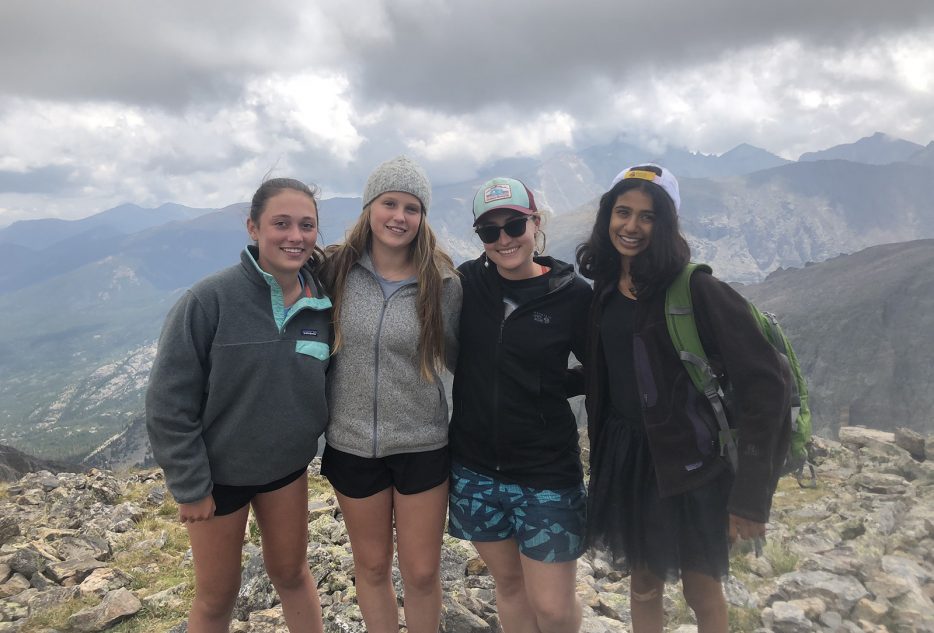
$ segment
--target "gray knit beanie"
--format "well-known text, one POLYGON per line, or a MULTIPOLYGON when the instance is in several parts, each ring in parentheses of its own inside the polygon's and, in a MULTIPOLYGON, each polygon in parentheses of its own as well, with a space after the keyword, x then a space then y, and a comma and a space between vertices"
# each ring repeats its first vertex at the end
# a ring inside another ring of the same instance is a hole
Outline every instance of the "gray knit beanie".
POLYGON ((386 192, 395 191, 408 193, 418 198, 427 214, 431 200, 431 184, 424 170, 416 163, 405 156, 401 155, 379 165, 369 176, 363 194, 363 207, 367 206, 376 198, 386 192))

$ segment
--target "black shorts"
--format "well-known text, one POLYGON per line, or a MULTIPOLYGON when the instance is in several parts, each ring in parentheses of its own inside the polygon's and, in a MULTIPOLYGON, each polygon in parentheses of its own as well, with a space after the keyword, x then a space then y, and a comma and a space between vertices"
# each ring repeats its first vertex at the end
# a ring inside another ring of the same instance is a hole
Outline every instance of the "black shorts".
POLYGON ((337 450, 326 444, 322 459, 321 473, 327 477, 334 489, 346 497, 363 498, 371 496, 392 486, 401 494, 409 495, 424 492, 441 484, 448 479, 450 468, 450 455, 447 447, 429 451, 397 454, 379 458, 365 458, 337 450))
POLYGON ((257 494, 271 492, 284 487, 303 476, 307 471, 307 467, 270 483, 261 485, 237 486, 214 484, 212 494, 216 508, 213 516, 222 516, 231 514, 247 505, 257 494))

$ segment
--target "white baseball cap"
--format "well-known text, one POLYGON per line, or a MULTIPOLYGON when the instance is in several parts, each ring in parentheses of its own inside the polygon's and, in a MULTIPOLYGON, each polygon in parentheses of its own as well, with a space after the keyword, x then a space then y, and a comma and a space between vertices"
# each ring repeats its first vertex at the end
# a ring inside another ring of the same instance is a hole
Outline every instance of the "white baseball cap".
POLYGON ((663 167, 652 163, 643 163, 638 165, 628 168, 620 172, 613 180, 610 186, 610 190, 618 183, 623 180, 636 179, 652 182, 660 187, 666 192, 673 202, 676 214, 680 207, 680 195, 678 182, 672 173, 663 167))

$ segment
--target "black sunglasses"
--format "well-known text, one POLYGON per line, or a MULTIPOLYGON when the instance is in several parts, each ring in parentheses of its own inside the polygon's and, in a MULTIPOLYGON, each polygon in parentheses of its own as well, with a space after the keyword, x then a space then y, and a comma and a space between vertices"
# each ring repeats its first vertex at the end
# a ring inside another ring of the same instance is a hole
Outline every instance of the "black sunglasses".
POLYGON ((525 234, 528 220, 533 216, 524 216, 506 222, 503 226, 489 225, 479 226, 475 230, 481 241, 487 244, 495 243, 499 238, 501 229, 505 232, 508 237, 519 237, 525 234))

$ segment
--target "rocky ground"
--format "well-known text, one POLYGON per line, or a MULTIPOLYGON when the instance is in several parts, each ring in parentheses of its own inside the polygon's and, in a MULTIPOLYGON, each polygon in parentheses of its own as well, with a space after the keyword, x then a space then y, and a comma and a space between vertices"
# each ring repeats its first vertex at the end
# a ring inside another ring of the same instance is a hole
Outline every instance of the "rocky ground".
MULTIPOLYGON (((805 632, 934 632, 934 442, 907 431, 894 434, 844 427, 838 441, 815 441, 818 482, 816 489, 801 488, 792 477, 783 479, 776 497, 768 541, 761 554, 738 551, 732 561, 732 575, 727 586, 733 631, 790 633, 805 632)), ((83 474, 37 472, 0 487, 0 633, 186 631, 185 616, 192 595, 190 554, 184 529, 174 520, 176 509, 157 470, 118 474, 93 469, 83 474)), ((342 520, 326 481, 310 474, 308 562, 319 584, 327 631, 353 633, 365 631, 355 599, 352 558, 342 520)), ((445 633, 499 632, 492 579, 471 545, 446 538, 443 553, 444 610, 442 628, 445 633)), ((584 607, 583 631, 590 633, 630 631, 628 581, 597 556, 580 559, 577 590, 584 607)), ((275 592, 263 572, 258 530, 252 521, 245 537, 242 588, 230 632, 268 633, 287 632, 275 592)), ((668 631, 695 632, 691 614, 675 586, 665 594, 668 631)))

